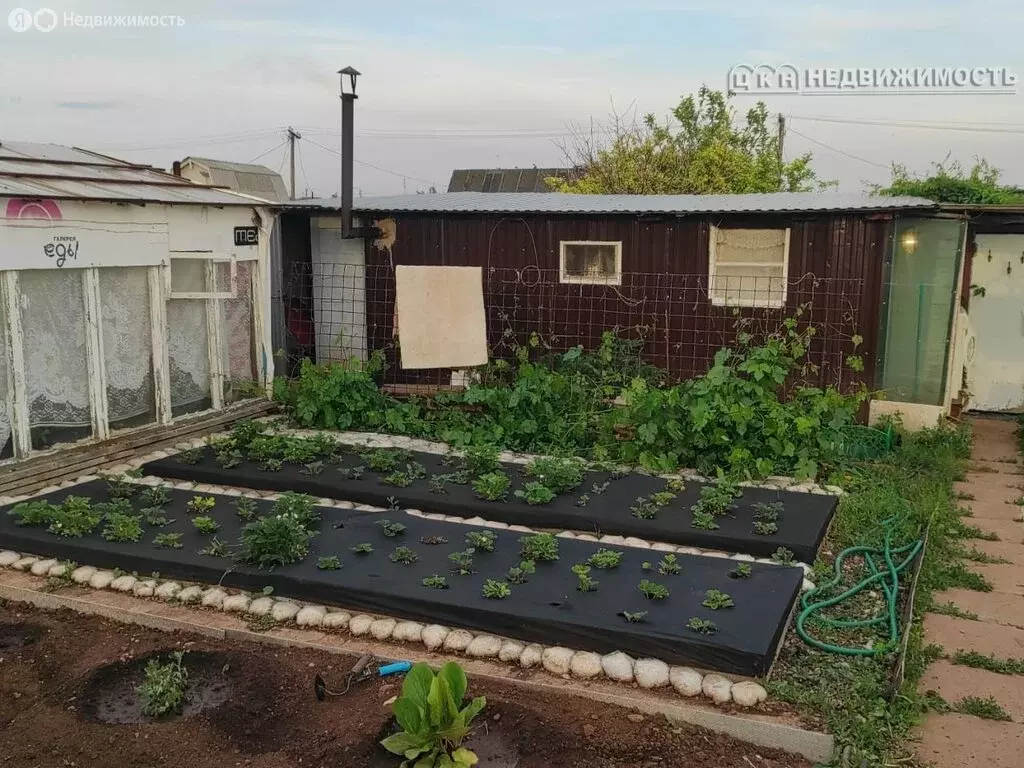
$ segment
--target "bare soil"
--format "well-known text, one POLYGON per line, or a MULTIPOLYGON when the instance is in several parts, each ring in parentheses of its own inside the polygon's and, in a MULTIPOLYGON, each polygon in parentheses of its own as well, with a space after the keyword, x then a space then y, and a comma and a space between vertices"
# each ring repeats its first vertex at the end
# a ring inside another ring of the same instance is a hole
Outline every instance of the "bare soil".
MULTIPOLYGON (((0 638, 26 637, 31 643, 5 642, 0 649, 0 767, 5 768, 153 768, 160 765, 193 768, 397 768, 399 761, 376 744, 393 727, 387 700, 400 693, 401 680, 372 679, 355 686, 346 696, 317 702, 312 680, 319 671, 331 689, 341 687, 355 659, 316 651, 240 642, 223 642, 192 635, 164 633, 66 612, 44 612, 14 604, 0 607, 0 638), (138 716, 136 688, 146 658, 176 650, 186 650, 185 663, 196 686, 183 714, 155 720, 138 716)), ((485 695, 488 702, 470 745, 480 754, 482 767, 503 768, 809 768, 811 763, 784 753, 758 748, 719 734, 579 698, 547 693, 524 695, 523 689, 470 679, 470 696, 485 695)))

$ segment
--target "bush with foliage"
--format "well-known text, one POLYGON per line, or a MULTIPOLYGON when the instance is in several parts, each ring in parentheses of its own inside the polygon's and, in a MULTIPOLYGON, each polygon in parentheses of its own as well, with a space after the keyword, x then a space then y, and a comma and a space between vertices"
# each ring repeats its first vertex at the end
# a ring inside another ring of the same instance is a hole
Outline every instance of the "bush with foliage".
POLYGON ((151 717, 160 717, 180 710, 185 700, 185 691, 188 685, 188 673, 183 662, 184 653, 179 650, 170 654, 170 659, 163 664, 157 659, 150 659, 146 664, 143 682, 138 688, 143 713, 151 717))
POLYGON ((245 525, 242 531, 240 559, 244 562, 266 569, 288 565, 302 560, 308 554, 310 538, 314 535, 295 517, 279 515, 271 515, 245 525))

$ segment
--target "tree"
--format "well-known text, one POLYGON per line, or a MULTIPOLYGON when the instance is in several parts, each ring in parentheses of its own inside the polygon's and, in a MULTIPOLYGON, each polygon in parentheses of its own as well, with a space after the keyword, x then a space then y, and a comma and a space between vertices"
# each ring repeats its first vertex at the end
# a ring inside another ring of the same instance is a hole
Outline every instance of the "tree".
POLYGON ((893 164, 891 181, 888 187, 874 186, 874 194, 893 196, 910 196, 927 198, 936 202, 973 205, 999 205, 1024 203, 1024 189, 999 184, 1001 171, 990 165, 984 158, 977 158, 969 173, 956 161, 947 156, 944 161, 932 164, 934 172, 924 177, 914 177, 903 164, 893 164))
POLYGON ((742 123, 734 125, 736 113, 723 93, 704 86, 695 95, 684 96, 673 111, 673 120, 661 125, 651 113, 641 119, 613 114, 609 125, 572 126, 570 138, 561 146, 570 165, 575 169, 568 179, 552 178, 546 181, 554 191, 595 194, 707 194, 806 191, 822 186, 812 168, 810 152, 786 163, 780 156, 778 135, 769 125, 769 113, 763 101, 749 109, 742 123))

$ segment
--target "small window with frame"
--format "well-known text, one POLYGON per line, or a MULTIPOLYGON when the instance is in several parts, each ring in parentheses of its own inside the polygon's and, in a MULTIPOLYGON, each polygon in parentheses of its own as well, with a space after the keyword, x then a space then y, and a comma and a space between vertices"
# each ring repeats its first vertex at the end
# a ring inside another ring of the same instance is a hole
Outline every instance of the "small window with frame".
POLYGON ((576 284, 621 285, 622 273, 622 241, 560 241, 560 283, 576 284))
POLYGON ((231 255, 223 255, 210 252, 174 252, 170 254, 169 268, 166 272, 167 298, 172 299, 232 299, 237 297, 237 266, 235 258, 231 255))
POLYGON ((788 264, 790 229, 720 228, 712 225, 710 234, 709 257, 709 295, 713 305, 724 306, 779 308, 785 306, 787 294, 788 264))

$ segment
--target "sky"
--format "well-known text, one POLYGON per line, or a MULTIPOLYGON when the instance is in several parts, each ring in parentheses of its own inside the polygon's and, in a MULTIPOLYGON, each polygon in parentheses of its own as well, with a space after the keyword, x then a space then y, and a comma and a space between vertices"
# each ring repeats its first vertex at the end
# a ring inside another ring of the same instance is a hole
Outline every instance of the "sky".
MULTIPOLYGON (((339 190, 339 69, 350 64, 363 73, 357 84, 355 157, 357 195, 394 194, 446 187, 453 168, 557 166, 566 162, 559 144, 572 124, 606 119, 612 111, 667 116, 679 99, 703 85, 725 90, 728 70, 736 64, 791 64, 797 67, 1004 67, 1024 77, 1024 4, 1017 0, 861 0, 857 3, 731 0, 501 0, 410 0, 270 2, 266 0, 103 0, 44 0, 61 21, 53 31, 14 31, 5 21, 16 7, 37 11, 37 0, 1 0, 0 5, 0 140, 70 144, 161 167, 189 155, 265 164, 288 175, 284 127, 292 125, 302 134, 297 157, 297 192, 327 196, 339 190), (183 25, 137 28, 64 26, 65 15, 159 14, 181 16, 183 25)), ((1024 81, 1015 95, 764 95, 769 111, 787 116, 786 157, 812 152, 818 176, 838 181, 841 190, 859 191, 888 179, 893 161, 920 173, 948 155, 966 164, 981 156, 1003 170, 1005 182, 1024 183, 1024 81), (897 126, 910 120, 939 128, 897 126)), ((741 113, 757 100, 744 94, 732 100, 741 113)))

